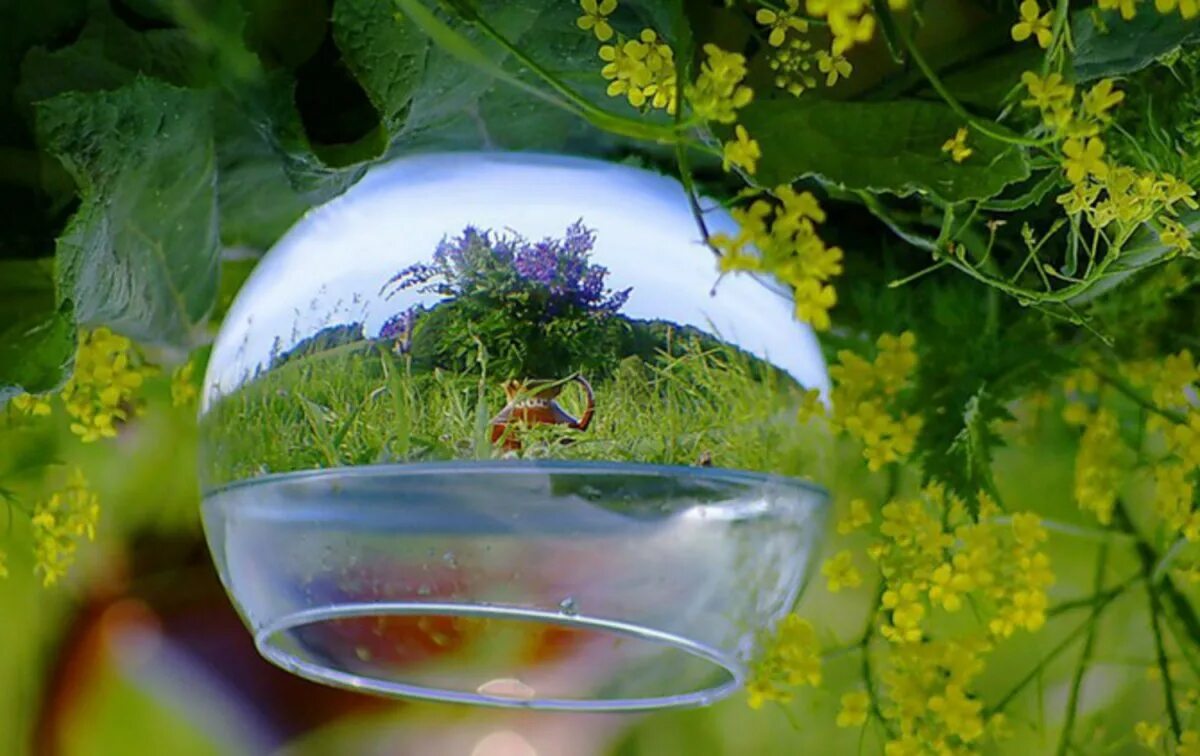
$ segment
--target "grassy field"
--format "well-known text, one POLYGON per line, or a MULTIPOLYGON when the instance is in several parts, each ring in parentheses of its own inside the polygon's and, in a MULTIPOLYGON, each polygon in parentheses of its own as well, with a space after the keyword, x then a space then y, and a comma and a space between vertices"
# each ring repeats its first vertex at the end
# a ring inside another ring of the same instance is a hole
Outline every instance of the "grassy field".
MULTIPOLYGON (((650 359, 628 356, 606 377, 593 382, 596 406, 593 422, 585 432, 548 424, 520 429, 521 450, 507 451, 489 440, 490 419, 507 404, 500 380, 488 377, 484 358, 481 369, 469 374, 414 369, 412 361, 370 341, 348 344, 288 362, 264 374, 217 402, 202 422, 207 452, 202 471, 209 487, 262 474, 350 465, 414 461, 485 459, 503 457, 622 461, 671 465, 693 465, 709 459, 714 466, 803 475, 813 473, 813 450, 819 447, 807 433, 797 431, 795 411, 803 391, 792 379, 738 350, 690 339, 650 359)), ((573 383, 566 386, 558 402, 576 418, 583 412, 583 392, 573 383)))

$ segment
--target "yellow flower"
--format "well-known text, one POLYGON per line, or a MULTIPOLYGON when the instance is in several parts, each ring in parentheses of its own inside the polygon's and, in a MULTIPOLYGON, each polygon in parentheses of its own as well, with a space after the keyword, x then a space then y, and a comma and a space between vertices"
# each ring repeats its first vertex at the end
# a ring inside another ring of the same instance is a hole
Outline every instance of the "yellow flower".
POLYGON ((1098 7, 1104 10, 1119 10, 1121 15, 1126 21, 1131 20, 1136 16, 1137 11, 1137 7, 1141 0, 1098 0, 1098 7))
POLYGON ((942 151, 950 153, 955 163, 962 163, 973 153, 973 149, 966 145, 966 141, 969 133, 967 127, 960 127, 956 132, 954 136, 945 142, 942 146, 942 151))
POLYGON ((97 494, 90 490, 82 471, 76 467, 70 474, 65 488, 35 506, 32 519, 34 541, 35 571, 42 573, 44 586, 50 586, 65 576, 74 559, 77 541, 83 538, 94 541, 95 529, 99 515, 99 503, 97 494))
POLYGON ((598 55, 605 63, 601 70, 602 77, 610 81, 606 91, 609 96, 617 97, 623 95, 634 108, 650 107, 662 109, 674 114, 676 105, 676 80, 673 52, 670 46, 659 40, 656 33, 650 29, 643 29, 637 40, 627 40, 617 45, 604 45, 599 48, 598 55))
POLYGON ((1069 106, 1074 95, 1074 87, 1065 81, 1060 73, 1052 73, 1043 78, 1031 71, 1027 71, 1022 74, 1021 79, 1030 96, 1022 102, 1022 106, 1037 108, 1045 113, 1063 110, 1069 111, 1069 106))
POLYGON ((1200 733, 1189 728, 1181 733, 1175 753, 1176 756, 1200 756, 1200 733))
POLYGON ((838 522, 837 527, 839 534, 848 534, 869 524, 872 520, 871 512, 865 499, 857 498, 850 501, 848 510, 838 522))
POLYGON ((865 724, 869 711, 870 698, 866 692, 857 691, 843 694, 841 698, 841 707, 836 720, 837 726, 842 728, 857 727, 865 724))
POLYGON ((736 118, 736 111, 752 101, 753 93, 750 88, 741 84, 747 72, 745 57, 739 54, 727 52, 712 43, 703 46, 706 57, 696 81, 688 87, 688 98, 696 115, 706 120, 731 124, 736 118))
POLYGON ((783 44, 790 30, 794 30, 801 33, 808 30, 808 22, 797 15, 799 11, 799 0, 787 0, 785 9, 778 10, 766 8, 761 8, 756 11, 755 20, 761 25, 770 27, 768 42, 772 47, 778 47, 783 44))
POLYGON ((815 631, 810 623, 794 614, 789 614, 780 621, 771 636, 766 639, 759 656, 751 666, 746 688, 750 708, 758 709, 767 701, 789 702, 792 696, 791 688, 805 684, 817 687, 821 681, 821 657, 815 631))
POLYGON ((940 718, 949 732, 965 742, 970 742, 983 734, 983 723, 980 715, 982 703, 967 696, 959 685, 948 684, 943 695, 932 696, 929 700, 929 709, 940 718))
POLYGON ((1188 228, 1178 221, 1167 216, 1163 216, 1158 219, 1161 226, 1159 233, 1160 241, 1166 246, 1181 252, 1188 252, 1192 247, 1191 234, 1188 228))
POLYGON ((1181 15, 1186 21, 1195 18, 1200 12, 1200 4, 1195 0, 1156 0, 1155 4, 1158 11, 1163 14, 1171 13, 1177 6, 1181 15))
POLYGON ((1084 182, 1079 182, 1072 185, 1072 189, 1058 196, 1056 200, 1070 216, 1086 211, 1091 210, 1097 199, 1100 191, 1100 186, 1084 182))
POLYGON ((1124 100, 1125 92, 1113 89, 1113 80, 1105 78, 1097 83, 1082 96, 1082 107, 1085 112, 1100 121, 1105 122, 1111 120, 1111 115, 1107 112, 1124 100))
POLYGON ((821 50, 816 53, 818 68, 821 72, 826 74, 826 86, 831 87, 835 85, 839 78, 846 78, 852 74, 853 67, 845 57, 821 50))
POLYGON ((584 14, 577 19, 577 26, 583 30, 592 30, 598 41, 605 42, 612 38, 614 31, 606 18, 618 7, 616 0, 593 0, 580 0, 580 4, 584 14))
POLYGON ((1054 11, 1049 11, 1042 16, 1037 0, 1024 0, 1019 7, 1020 21, 1011 28, 1011 36, 1014 41, 1021 42, 1033 36, 1043 49, 1048 47, 1053 38, 1052 28, 1054 20, 1054 11))
POLYGON ((52 412, 52 407, 48 399, 41 395, 34 395, 25 393, 16 396, 11 400, 13 407, 21 413, 32 416, 49 416, 52 412))
POLYGON ((113 333, 106 328, 98 328, 92 331, 80 333, 73 375, 64 386, 61 395, 65 408, 72 419, 70 427, 85 443, 116 435, 116 426, 138 412, 139 408, 135 401, 136 391, 142 384, 144 378, 152 370, 137 363, 137 354, 130 340, 113 333))
POLYGON ((1103 158, 1105 151, 1105 144, 1099 138, 1091 138, 1085 143, 1077 139, 1069 139, 1063 144, 1062 151, 1064 155, 1063 167, 1069 181, 1076 183, 1083 181, 1088 175, 1103 179, 1108 173, 1108 167, 1103 158))
POLYGON ((828 590, 832 593, 836 593, 845 588, 855 588, 862 584, 862 577, 853 562, 853 554, 848 550, 842 550, 833 557, 825 561, 822 567, 822 575, 826 577, 828 590))
POLYGON ((1145 748, 1152 749, 1156 749, 1163 732, 1162 726, 1145 721, 1140 721, 1136 723, 1134 730, 1138 741, 1145 748))
POLYGON ((732 165, 742 168, 749 174, 754 175, 756 168, 757 160, 762 156, 758 143, 749 137, 748 131, 739 123, 735 128, 735 139, 725 143, 723 149, 723 169, 728 171, 732 165))
POLYGON ((172 404, 176 407, 181 407, 189 405, 196 399, 198 392, 192 380, 195 366, 193 362, 189 361, 172 372, 171 386, 172 404))
POLYGON ((1093 512, 1100 524, 1110 524, 1120 480, 1117 465, 1117 456, 1120 442, 1117 420, 1107 409, 1101 409, 1088 419, 1081 437, 1076 457, 1074 490, 1076 500, 1081 509, 1093 512))

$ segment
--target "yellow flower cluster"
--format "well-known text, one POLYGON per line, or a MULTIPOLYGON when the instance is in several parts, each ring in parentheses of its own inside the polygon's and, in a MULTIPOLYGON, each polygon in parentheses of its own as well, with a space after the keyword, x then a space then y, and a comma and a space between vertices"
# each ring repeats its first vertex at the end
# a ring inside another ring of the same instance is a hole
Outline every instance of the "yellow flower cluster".
POLYGON ((662 109, 671 114, 675 112, 677 105, 677 87, 674 55, 670 46, 658 38, 653 29, 643 29, 637 39, 624 39, 619 36, 616 44, 601 45, 598 52, 600 59, 606 63, 601 70, 602 77, 610 81, 606 91, 609 96, 624 96, 632 107, 662 109))
POLYGON ((897 398, 909 386, 917 364, 914 335, 910 331, 899 335, 883 334, 877 341, 878 354, 871 362, 848 350, 838 352, 838 363, 829 368, 834 385, 831 395, 833 409, 829 419, 832 428, 838 432, 844 432, 862 443, 864 456, 871 470, 876 471, 889 463, 903 461, 912 451, 922 423, 920 416, 896 408, 897 398))
POLYGON ((966 753, 986 733, 981 704, 969 691, 970 685, 985 667, 982 657, 992 648, 986 640, 968 639, 964 640, 938 640, 894 647, 882 678, 890 701, 883 706, 883 716, 892 723, 896 735, 885 746, 884 753, 888 756, 907 756, 966 753))
POLYGON ((969 133, 967 127, 960 127, 953 136, 943 144, 942 151, 950 153, 952 158, 955 163, 962 163, 973 153, 973 149, 969 147, 966 143, 969 133))
POLYGON ((832 593, 836 593, 845 588, 855 588, 861 585, 862 577, 854 563, 853 555, 850 550, 843 550, 824 562, 821 569, 822 575, 826 577, 828 590, 832 593))
POLYGON ((193 379, 195 367, 194 362, 190 361, 172 371, 171 388, 172 403, 174 407, 183 407, 191 405, 198 396, 198 391, 193 379))
POLYGON ((1094 514, 1099 522, 1106 525, 1111 523, 1112 514, 1122 477, 1119 466, 1121 445, 1117 419, 1108 409, 1101 408, 1085 418, 1076 456, 1074 476, 1074 496, 1079 507, 1094 514))
POLYGON ((836 302, 836 293, 829 281, 842 271, 842 249, 826 246, 816 232, 816 224, 824 221, 825 215, 815 197, 809 192, 796 193, 790 186, 779 186, 770 194, 770 199, 757 198, 748 207, 732 209, 732 215, 740 226, 738 235, 714 234, 709 241, 722 252, 720 264, 722 272, 747 271, 768 273, 793 287, 796 317, 819 330, 828 329, 831 323, 828 312, 836 302))
POLYGON ((118 423, 126 420, 137 411, 134 395, 151 369, 140 364, 131 340, 102 327, 88 332, 81 332, 75 359, 74 373, 62 390, 62 398, 67 411, 73 420, 69 428, 86 443, 116 435, 118 423))
POLYGON ((785 703, 792 699, 792 689, 800 685, 818 686, 821 681, 821 654, 815 631, 810 623, 794 614, 789 614, 780 621, 772 634, 766 641, 764 649, 752 667, 746 687, 749 706, 755 709, 770 701, 785 703))
MULTIPOLYGON (((856 45, 870 41, 873 37, 876 25, 876 18, 870 10, 870 0, 807 0, 806 9, 811 16, 825 20, 832 36, 832 54, 841 55, 856 45)), ((889 0, 893 8, 906 5, 906 1, 898 3, 893 0, 889 0)))
POLYGON ((1129 229, 1154 220, 1164 244, 1180 252, 1191 249, 1191 232, 1177 219, 1180 205, 1196 210, 1195 192, 1187 183, 1169 174, 1156 174, 1117 164, 1107 157, 1102 132, 1111 122, 1111 110, 1123 101, 1124 93, 1116 89, 1112 80, 1102 79, 1081 95, 1077 104, 1075 88, 1056 72, 1044 77, 1027 71, 1021 77, 1029 96, 1022 104, 1041 113, 1043 121, 1061 143, 1061 167, 1072 188, 1056 199, 1070 216, 1082 215, 1093 228, 1103 229, 1116 222, 1129 229))
POLYGON ((1038 630, 1045 621, 1046 589, 1053 581, 1048 558, 1040 546, 1047 536, 1035 514, 1016 513, 1007 527, 998 520, 998 509, 986 494, 979 493, 979 519, 968 517, 963 501, 932 484, 916 499, 891 501, 883 507, 879 540, 867 551, 877 563, 885 582, 882 605, 891 617, 881 628, 881 635, 895 643, 920 642, 924 637, 922 622, 932 607, 951 612, 962 610, 968 593, 974 597, 977 611, 986 616, 990 634, 1006 638, 1018 629, 1038 630))
POLYGON ((866 693, 859 690, 844 694, 841 698, 841 707, 836 719, 837 727, 857 727, 865 724, 869 712, 870 696, 866 693))
POLYGON ((713 44, 704 44, 703 50, 706 57, 696 81, 687 87, 688 100, 695 114, 705 120, 728 124, 736 121, 736 111, 749 103, 753 96, 753 91, 742 83, 747 73, 746 61, 742 55, 725 51, 713 44))
MULTIPOLYGON (((1155 7, 1158 12, 1165 15, 1173 13, 1177 10, 1184 19, 1190 20, 1200 15, 1200 2, 1196 0, 1155 0, 1155 7)), ((1132 20, 1136 16, 1142 0, 1097 0, 1098 8, 1105 10, 1118 10, 1125 20, 1132 20)))
MULTIPOLYGON (((853 67, 844 54, 855 42, 869 40, 874 28, 874 20, 865 3, 820 2, 816 4, 830 20, 828 24, 832 36, 830 49, 814 49, 814 45, 807 35, 811 26, 807 20, 799 16, 799 0, 787 0, 786 8, 776 9, 760 8, 756 13, 756 21, 768 29, 768 43, 773 49, 768 58, 769 65, 774 74, 774 85, 796 96, 817 85, 817 72, 823 75, 826 86, 832 87, 840 80, 852 75, 853 67)), ((808 2, 808 12, 819 15, 813 11, 814 3, 808 2)))
POLYGON ((76 468, 70 474, 65 488, 36 505, 32 520, 34 540, 35 570, 42 575, 45 586, 51 586, 64 576, 74 560, 78 541, 83 538, 93 541, 99 514, 99 502, 97 494, 89 488, 88 483, 81 470, 76 468))
POLYGON ((25 393, 14 397, 11 401, 12 406, 18 411, 25 415, 34 416, 49 416, 52 412, 52 407, 47 397, 40 395, 36 395, 25 393))

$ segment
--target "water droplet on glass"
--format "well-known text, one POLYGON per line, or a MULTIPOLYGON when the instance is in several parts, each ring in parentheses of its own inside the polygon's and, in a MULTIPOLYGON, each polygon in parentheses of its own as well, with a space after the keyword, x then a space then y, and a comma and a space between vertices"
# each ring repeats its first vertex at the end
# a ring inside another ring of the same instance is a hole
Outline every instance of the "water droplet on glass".
POLYGON ((577 601, 572 597, 568 597, 559 602, 559 611, 563 614, 569 616, 576 616, 579 612, 577 601))
POLYGON ((496 678, 479 685, 476 691, 482 695, 519 700, 530 700, 534 698, 535 692, 532 687, 515 678, 496 678))
POLYGON ((442 558, 445 563, 452 569, 457 569, 458 565, 455 556, 452 552, 445 552, 442 558))

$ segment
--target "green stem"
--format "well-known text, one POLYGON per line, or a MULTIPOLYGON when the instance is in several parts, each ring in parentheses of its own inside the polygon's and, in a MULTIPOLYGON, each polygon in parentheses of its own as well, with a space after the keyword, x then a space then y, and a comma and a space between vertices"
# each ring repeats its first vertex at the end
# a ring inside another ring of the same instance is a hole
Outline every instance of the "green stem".
MULTIPOLYGON (((1017 136, 994 129, 992 123, 978 118, 965 109, 946 87, 939 77, 915 45, 907 29, 901 24, 897 24, 893 23, 894 29, 911 57, 932 87, 951 109, 977 131, 1002 142, 1018 146, 1041 147, 1053 142, 1054 138, 1033 139, 1017 136)), ((885 4, 881 4, 883 13, 891 17, 890 11, 885 4)))
POLYGON ((1045 668, 1075 642, 1079 636, 1088 631, 1089 627, 1099 618, 1100 614, 1120 593, 1116 592, 1100 597, 1092 615, 1069 633, 1047 654, 1040 659, 1036 665, 993 705, 986 710, 986 717, 1004 709, 1028 684, 1038 677, 1045 668))
MULTIPOLYGON (((1093 604, 1089 625, 1080 657, 1073 676, 1067 709, 1067 717, 1061 733, 1057 754, 1063 756, 1068 752, 1076 719, 1080 692, 1084 675, 1091 661, 1098 624, 1099 604, 1093 604)), ((1106 542, 1099 546, 1093 582, 1093 590, 1098 592, 1102 589, 1110 545, 1106 542)))
POLYGON ((1157 591, 1153 585, 1147 582, 1146 589, 1151 611, 1151 627, 1153 631, 1157 661, 1163 687, 1165 702, 1174 738, 1177 742, 1182 732, 1175 699, 1173 683, 1171 679, 1169 664, 1162 635, 1161 626, 1162 607, 1157 591))

